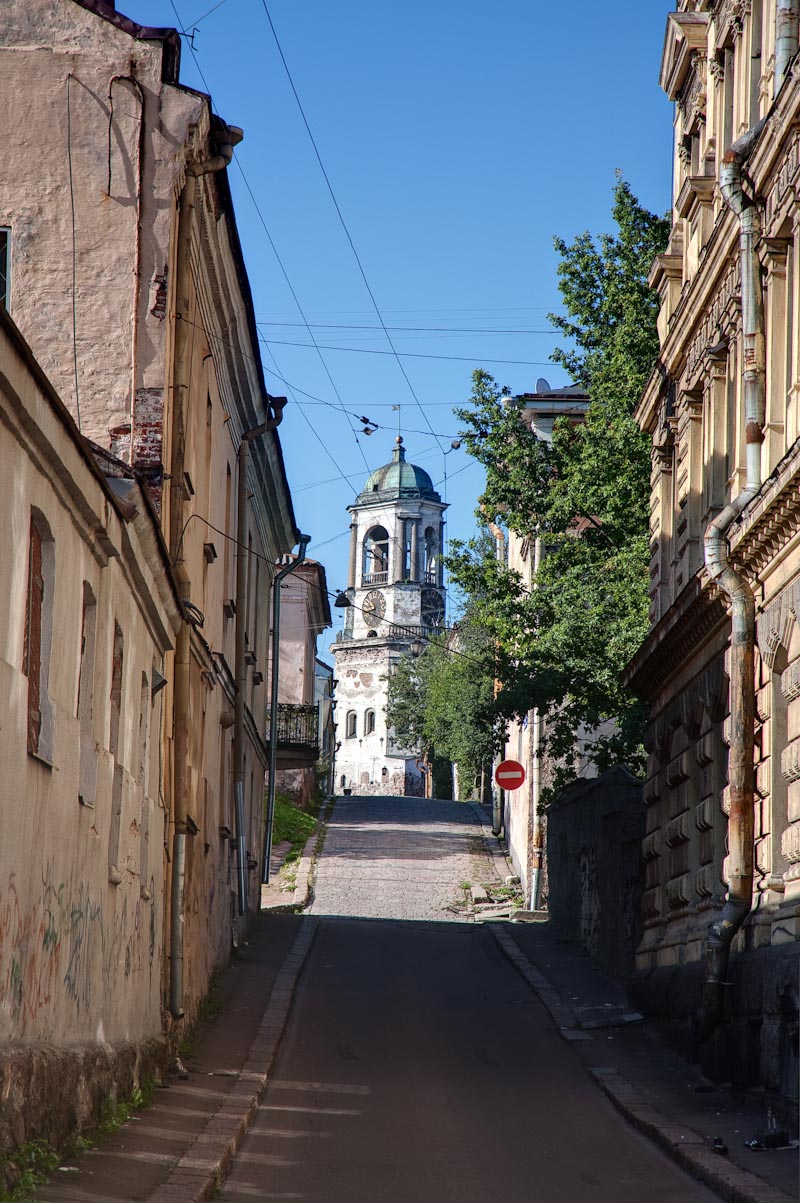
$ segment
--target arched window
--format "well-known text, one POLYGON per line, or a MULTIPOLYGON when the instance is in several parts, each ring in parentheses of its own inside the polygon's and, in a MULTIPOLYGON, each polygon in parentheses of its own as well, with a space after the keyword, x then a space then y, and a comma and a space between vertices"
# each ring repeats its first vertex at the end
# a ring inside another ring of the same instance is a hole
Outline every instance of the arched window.
POLYGON ((425 547, 425 582, 429 584, 438 584, 438 542, 434 528, 430 526, 426 528, 424 537, 425 547))
POLYGON ((374 710, 368 710, 365 715, 365 721, 364 734, 369 735, 374 733, 376 728, 376 716, 374 710))
POLYGON ((388 583, 389 555, 389 534, 383 526, 376 526, 369 531, 364 539, 363 554, 362 585, 379 585, 388 583))
POLYGON ((357 733, 357 716, 355 711, 349 711, 346 718, 346 738, 354 738, 357 733))

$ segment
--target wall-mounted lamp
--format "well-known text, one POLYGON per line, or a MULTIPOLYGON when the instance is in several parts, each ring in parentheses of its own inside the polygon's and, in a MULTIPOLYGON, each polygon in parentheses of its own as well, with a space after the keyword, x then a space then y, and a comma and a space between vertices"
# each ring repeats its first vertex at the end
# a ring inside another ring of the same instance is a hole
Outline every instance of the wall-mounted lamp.
POLYGON ((155 698, 167 684, 167 679, 160 673, 158 669, 153 668, 151 682, 151 700, 154 700, 155 698))

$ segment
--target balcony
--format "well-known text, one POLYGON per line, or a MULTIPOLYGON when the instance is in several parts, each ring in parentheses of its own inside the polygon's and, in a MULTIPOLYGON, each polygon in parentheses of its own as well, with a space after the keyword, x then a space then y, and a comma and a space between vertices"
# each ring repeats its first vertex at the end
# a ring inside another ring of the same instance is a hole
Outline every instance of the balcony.
POLYGON ((384 585, 388 584, 388 571, 380 571, 378 572, 364 573, 362 576, 362 587, 384 585))
MULTIPOLYGON (((277 767, 281 769, 313 767, 319 756, 320 750, 318 706, 314 705, 279 704, 277 708, 277 767)), ((268 715, 266 738, 269 744, 271 737, 268 715)))

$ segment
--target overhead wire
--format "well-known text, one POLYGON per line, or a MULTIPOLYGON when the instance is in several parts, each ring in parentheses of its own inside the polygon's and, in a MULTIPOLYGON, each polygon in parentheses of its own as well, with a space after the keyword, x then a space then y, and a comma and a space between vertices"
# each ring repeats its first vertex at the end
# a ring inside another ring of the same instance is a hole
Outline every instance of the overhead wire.
MULTIPOLYGON (((310 326, 307 321, 305 313, 269 230, 262 212, 246 174, 238 159, 234 154, 234 160, 247 190, 274 255, 300 315, 313 343, 316 347, 316 339, 310 326)), ((348 414, 321 350, 317 346, 317 352, 343 413, 348 414)), ((190 39, 189 44, 191 53, 197 69, 209 95, 211 88, 202 70, 193 44, 190 39)), ((352 424, 348 418, 348 424, 359 448, 366 470, 370 471, 363 447, 352 424)), ((170 0, 171 6, 179 22, 181 19, 174 1, 170 0)))
MULTIPOLYGON (((314 343, 314 347, 318 346, 325 350, 374 355, 454 361, 475 363, 476 358, 491 363, 531 366, 552 366, 552 361, 530 361, 514 359, 498 358, 491 356, 455 356, 429 353, 399 352, 393 347, 390 352, 372 348, 364 348, 337 346, 314 343)), ((311 348, 313 345, 295 341, 278 339, 270 339, 270 343, 277 345, 311 348)), ((423 409, 423 415, 429 425, 431 434, 435 434, 423 409)))
POLYGON ((273 22, 266 0, 261 1, 288 80, 329 193, 341 225, 351 249, 367 292, 387 341, 410 392, 432 433, 436 437, 425 411, 397 352, 368 279, 363 265, 337 199, 302 104, 273 22))

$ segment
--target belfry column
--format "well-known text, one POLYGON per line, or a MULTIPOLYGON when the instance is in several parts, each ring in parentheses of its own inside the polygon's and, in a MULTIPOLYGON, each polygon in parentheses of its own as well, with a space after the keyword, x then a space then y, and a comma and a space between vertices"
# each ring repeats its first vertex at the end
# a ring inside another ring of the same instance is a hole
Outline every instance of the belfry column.
POLYGON ((357 532, 358 528, 357 523, 353 521, 350 527, 350 535, 351 533, 350 545, 348 579, 348 587, 353 590, 356 586, 357 548, 357 532))
POLYGON ((419 518, 413 518, 411 523, 410 558, 411 581, 416 583, 420 580, 419 563, 419 518))

